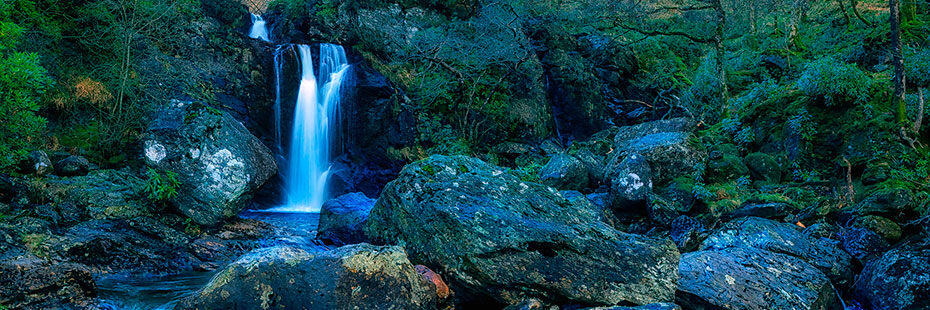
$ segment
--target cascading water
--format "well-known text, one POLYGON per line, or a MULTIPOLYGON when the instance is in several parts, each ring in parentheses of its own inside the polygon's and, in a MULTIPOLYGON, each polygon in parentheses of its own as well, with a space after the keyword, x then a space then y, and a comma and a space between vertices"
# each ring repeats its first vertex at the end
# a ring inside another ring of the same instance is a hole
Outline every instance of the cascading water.
POLYGON ((251 18, 252 24, 249 35, 250 38, 263 40, 267 42, 271 42, 269 36, 266 25, 266 21, 259 15, 251 14, 251 18))
POLYGON ((318 77, 314 75, 311 48, 307 45, 297 45, 301 68, 301 78, 294 113, 294 120, 290 148, 288 173, 285 178, 287 199, 287 205, 267 210, 274 212, 318 212, 328 197, 326 188, 329 177, 329 173, 332 142, 336 136, 340 114, 341 89, 349 68, 344 50, 341 46, 330 44, 320 44, 320 61, 318 77))

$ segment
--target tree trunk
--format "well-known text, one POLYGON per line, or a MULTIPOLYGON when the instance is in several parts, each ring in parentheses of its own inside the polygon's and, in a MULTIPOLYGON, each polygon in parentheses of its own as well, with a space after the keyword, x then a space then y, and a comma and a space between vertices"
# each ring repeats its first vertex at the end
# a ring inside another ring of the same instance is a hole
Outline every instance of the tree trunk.
POLYGON ((727 102, 729 96, 728 92, 727 79, 724 63, 724 48, 723 43, 724 29, 726 22, 726 15, 724 9, 720 0, 715 0, 713 3, 717 19, 717 24, 714 38, 715 50, 715 62, 718 72, 718 78, 721 85, 721 90, 720 94, 722 107, 722 117, 728 116, 729 112, 729 107, 727 102))
POLYGON ((891 31, 891 40, 893 57, 894 73, 893 81, 894 85, 894 90, 893 103, 897 108, 897 121, 903 125, 907 121, 906 116, 905 87, 905 77, 902 53, 902 47, 900 27, 900 6, 898 0, 889 0, 891 31))

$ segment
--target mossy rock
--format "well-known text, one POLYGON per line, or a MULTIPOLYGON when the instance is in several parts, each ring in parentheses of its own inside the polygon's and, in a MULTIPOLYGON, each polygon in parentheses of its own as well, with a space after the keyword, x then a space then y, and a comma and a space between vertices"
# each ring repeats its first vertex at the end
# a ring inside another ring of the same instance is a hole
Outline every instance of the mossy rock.
POLYGON ((780 182, 783 174, 783 167, 780 165, 775 157, 765 153, 757 152, 749 154, 745 157, 744 162, 749 169, 750 173, 755 180, 773 184, 780 182))
POLYGON ((708 156, 704 177, 707 182, 713 183, 730 181, 750 174, 750 170, 743 161, 743 158, 739 156, 739 152, 736 146, 731 144, 718 145, 720 146, 711 147, 708 156))

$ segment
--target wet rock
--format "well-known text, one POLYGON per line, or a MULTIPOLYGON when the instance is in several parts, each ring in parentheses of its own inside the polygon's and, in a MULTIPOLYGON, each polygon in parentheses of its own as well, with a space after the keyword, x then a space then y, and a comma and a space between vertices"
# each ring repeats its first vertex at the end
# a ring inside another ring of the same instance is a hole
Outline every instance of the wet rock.
POLYGON ((926 309, 930 308, 930 279, 930 249, 930 238, 924 236, 910 240, 888 251, 865 264, 863 270, 855 284, 854 291, 858 299, 874 309, 926 309))
POLYGON ((143 140, 144 159, 148 166, 176 173, 180 182, 178 194, 170 200, 181 212, 200 224, 214 225, 226 218, 236 215, 245 205, 256 190, 278 170, 270 150, 266 147, 241 124, 226 113, 205 106, 173 100, 162 114, 152 122, 143 140))
POLYGON ((334 309, 433 309, 440 298, 432 284, 419 275, 401 247, 381 247, 363 244, 340 247, 331 251, 319 252, 309 249, 281 246, 256 250, 246 254, 224 268, 204 287, 179 303, 177 309, 334 309))
POLYGON ((539 174, 539 179, 541 183, 558 189, 575 190, 583 190, 588 187, 589 178, 588 177, 588 172, 585 166, 581 161, 570 155, 566 154, 558 154, 551 157, 544 167, 543 166, 539 174))
POLYGON ((96 286, 90 269, 83 265, 68 263, 50 263, 28 255, 26 256, 0 261, 0 304, 11 309, 77 309, 90 305, 96 295, 96 286))
POLYGON ((902 228, 895 222, 887 218, 869 215, 857 218, 852 224, 852 226, 867 229, 883 237, 890 242, 895 242, 901 239, 902 233, 902 228))
POLYGON ((844 250, 849 253, 854 257, 862 261, 868 260, 871 256, 882 253, 891 247, 886 239, 867 229, 861 228, 845 228, 840 234, 840 238, 844 250))
POLYGON ((22 164, 20 169, 24 174, 47 175, 53 171, 53 163, 45 151, 33 151, 28 154, 26 160, 22 164))
POLYGON ((406 166, 395 181, 390 182, 380 196, 364 228, 365 232, 376 242, 406 244, 412 260, 439 267, 465 299, 493 298, 504 304, 515 304, 526 298, 539 298, 544 301, 572 301, 595 305, 614 305, 622 302, 640 304, 671 300, 676 280, 675 269, 679 253, 672 242, 619 232, 597 220, 599 212, 572 203, 547 186, 525 182, 499 168, 470 157, 437 155, 406 166))
POLYGON ((55 164, 55 174, 61 176, 79 176, 86 175, 91 169, 91 165, 89 161, 84 157, 75 155, 71 155, 59 161, 55 164))
POLYGON ((337 244, 351 244, 365 242, 367 238, 362 230, 362 226, 367 219, 371 210, 375 203, 375 200, 367 197, 361 193, 349 193, 328 201, 322 206, 317 237, 319 239, 330 240, 337 244))
POLYGON ((634 153, 632 153, 622 158, 616 158, 619 162, 610 164, 607 171, 610 188, 610 204, 616 212, 624 213, 643 212, 646 205, 646 200, 652 192, 653 184, 652 178, 653 174, 649 164, 644 157, 634 153))
POLYGON ((838 300, 829 279, 820 271, 799 258, 755 248, 727 248, 713 251, 702 251, 683 254, 679 267, 681 275, 676 302, 685 309, 814 309, 823 310, 836 308, 838 300))
POLYGON ((189 255, 179 247, 170 244, 159 238, 132 228, 125 220, 91 220, 77 225, 67 230, 59 237, 50 239, 53 251, 59 255, 67 257, 70 261, 90 266, 100 273, 153 273, 157 274, 174 272, 188 267, 189 255))
POLYGON ((182 246, 187 244, 189 240, 188 236, 174 227, 170 227, 166 224, 151 217, 138 217, 132 219, 127 222, 129 226, 136 230, 155 237, 168 243, 175 246, 182 246))
POLYGON ((789 255, 800 258, 821 270, 839 287, 847 287, 851 285, 853 277, 852 262, 852 257, 832 243, 806 235, 794 225, 756 217, 746 217, 729 222, 709 236, 700 246, 700 250, 711 250, 738 247, 751 247, 789 255))
POLYGON ((764 153, 756 152, 758 153, 751 153, 745 157, 744 162, 748 168, 753 179, 770 183, 776 183, 780 181, 782 177, 782 168, 778 163, 774 156, 764 153))

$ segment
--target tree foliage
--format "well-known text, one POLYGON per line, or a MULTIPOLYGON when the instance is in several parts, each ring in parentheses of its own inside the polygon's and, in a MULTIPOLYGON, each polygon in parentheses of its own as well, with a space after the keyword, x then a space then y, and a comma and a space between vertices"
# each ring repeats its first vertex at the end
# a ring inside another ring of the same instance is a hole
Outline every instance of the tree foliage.
MULTIPOLYGON (((29 146, 35 143, 45 124, 45 120, 36 114, 41 106, 41 98, 51 81, 48 77, 44 68, 40 65, 37 54, 18 51, 17 47, 21 42, 23 28, 0 17, 0 68, 4 68, 0 73, 0 169, 6 168, 21 159, 23 155, 29 151, 29 146)), ((6 11, 10 8, 0 5, 0 12, 6 11)))

